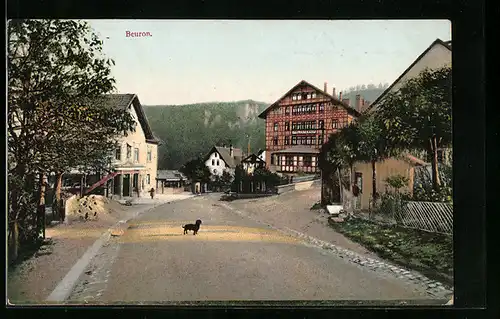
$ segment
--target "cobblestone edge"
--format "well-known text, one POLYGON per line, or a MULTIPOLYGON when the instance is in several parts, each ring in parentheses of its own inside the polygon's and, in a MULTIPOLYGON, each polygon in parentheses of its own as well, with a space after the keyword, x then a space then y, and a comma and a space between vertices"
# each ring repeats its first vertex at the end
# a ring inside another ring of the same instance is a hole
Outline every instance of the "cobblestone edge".
POLYGON ((299 239, 306 243, 328 251, 345 260, 385 275, 392 276, 423 287, 427 293, 435 297, 448 299, 452 296, 453 291, 442 283, 430 279, 416 271, 410 271, 401 267, 390 264, 389 262, 376 260, 316 238, 292 229, 285 227, 283 229, 275 227, 252 217, 248 214, 225 203, 219 203, 220 206, 232 211, 239 215, 258 223, 263 224, 277 231, 299 239))

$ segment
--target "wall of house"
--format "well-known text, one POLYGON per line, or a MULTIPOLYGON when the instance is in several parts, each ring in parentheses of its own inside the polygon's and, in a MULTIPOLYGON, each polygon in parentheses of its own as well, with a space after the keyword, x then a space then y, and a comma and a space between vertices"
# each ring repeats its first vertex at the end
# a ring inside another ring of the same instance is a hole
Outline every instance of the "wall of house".
POLYGON ((224 171, 225 169, 226 171, 226 165, 222 158, 220 158, 220 154, 217 152, 213 152, 205 162, 205 164, 213 175, 217 175, 221 176, 224 171))
POLYGON ((440 44, 436 44, 402 77, 391 89, 390 92, 395 92, 403 86, 406 81, 419 75, 420 72, 427 68, 433 70, 439 69, 445 66, 451 66, 452 60, 452 51, 446 47, 440 44))
MULTIPOLYGON (((158 145, 156 144, 150 143, 146 143, 146 154, 144 154, 144 158, 146 159, 146 167, 145 174, 147 174, 143 177, 145 178, 144 184, 145 186, 145 190, 151 189, 156 187, 157 168, 158 160, 158 145), (147 159, 147 152, 151 150, 151 159, 149 162, 147 159), (149 184, 147 183, 147 179, 146 177, 148 173, 149 175, 149 184)), ((141 157, 142 153, 140 156, 141 157)))
POLYGON ((134 108, 132 104, 128 110, 135 120, 136 124, 135 132, 131 132, 126 136, 124 136, 118 141, 121 148, 121 160, 114 160, 114 165, 123 165, 127 163, 131 163, 143 166, 145 166, 145 170, 139 175, 139 186, 145 185, 143 191, 146 191, 154 187, 157 173, 157 162, 158 158, 157 151, 157 145, 148 143, 146 141, 146 137, 143 131, 134 108), (130 158, 127 158, 127 143, 132 146, 130 158), (147 154, 149 148, 152 152, 151 162, 147 162, 147 154), (137 162, 135 159, 134 154, 136 147, 139 151, 139 157, 137 162), (150 177, 148 183, 146 177, 148 173, 150 177), (144 180, 144 184, 142 184, 142 180, 144 180))
MULTIPOLYGON (((385 181, 387 177, 398 175, 402 175, 409 178, 408 186, 400 190, 411 192, 413 183, 413 176, 414 172, 412 164, 405 160, 395 158, 391 158, 381 162, 376 162, 376 176, 377 180, 376 182, 377 192, 380 194, 385 192, 388 188, 387 184, 385 181)), ((372 168, 371 163, 357 162, 353 168, 354 173, 362 173, 361 204, 361 209, 368 209, 370 201, 372 197, 372 168)))

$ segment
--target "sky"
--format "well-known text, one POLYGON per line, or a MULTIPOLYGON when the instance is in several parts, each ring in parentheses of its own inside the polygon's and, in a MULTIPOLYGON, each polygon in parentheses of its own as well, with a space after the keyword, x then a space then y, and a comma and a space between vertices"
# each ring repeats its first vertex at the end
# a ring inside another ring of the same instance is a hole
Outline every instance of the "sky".
POLYGON ((174 105, 221 101, 253 100, 270 103, 274 102, 302 79, 322 89, 323 83, 327 81, 329 93, 334 86, 338 92, 357 85, 367 84, 391 83, 437 38, 446 41, 451 40, 451 22, 446 20, 232 20, 89 20, 90 25, 104 42, 103 47, 104 54, 115 61, 112 71, 117 83, 118 93, 136 93, 143 105, 174 105), (148 32, 152 36, 138 37, 127 37, 127 32, 148 32))

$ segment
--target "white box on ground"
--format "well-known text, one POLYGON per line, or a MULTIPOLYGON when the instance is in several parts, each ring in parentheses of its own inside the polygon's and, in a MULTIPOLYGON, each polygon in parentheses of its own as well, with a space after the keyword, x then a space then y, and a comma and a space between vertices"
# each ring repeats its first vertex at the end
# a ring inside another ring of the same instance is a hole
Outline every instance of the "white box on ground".
POLYGON ((329 214, 333 215, 337 215, 339 214, 342 209, 343 211, 343 205, 327 205, 326 207, 329 214))

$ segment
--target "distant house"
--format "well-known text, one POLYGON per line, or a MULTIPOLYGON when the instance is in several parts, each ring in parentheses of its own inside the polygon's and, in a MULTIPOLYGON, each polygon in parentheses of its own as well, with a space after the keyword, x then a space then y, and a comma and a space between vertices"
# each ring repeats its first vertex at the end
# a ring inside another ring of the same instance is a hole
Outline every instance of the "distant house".
POLYGON ((208 153, 205 157, 205 164, 209 169, 212 174, 221 176, 225 170, 233 175, 235 167, 240 164, 242 159, 242 150, 237 148, 233 148, 231 144, 229 147, 219 146, 214 146, 208 153))
POLYGON ((158 170, 156 180, 156 193, 170 193, 178 191, 178 190, 183 191, 187 178, 183 174, 176 170, 158 170))
MULTIPOLYGON (((376 183, 377 193, 385 193, 389 188, 386 182, 386 178, 396 175, 401 175, 408 178, 408 185, 400 190, 402 191, 412 193, 414 184, 415 174, 415 169, 421 167, 425 167, 429 165, 428 163, 408 154, 403 155, 403 156, 390 158, 376 163, 376 170, 377 178, 376 183)), ((360 192, 358 198, 358 208, 362 209, 366 209, 370 208, 370 201, 372 198, 373 189, 372 184, 372 168, 371 163, 361 162, 356 162, 353 167, 354 175, 354 181, 360 192)))
POLYGON ((266 151, 264 150, 259 150, 257 153, 258 158, 259 158, 265 162, 266 158, 266 151))
MULTIPOLYGON (((366 113, 376 112, 379 107, 383 107, 384 98, 390 93, 396 92, 403 86, 406 81, 419 75, 419 73, 427 69, 432 70, 436 70, 446 66, 451 66, 452 60, 452 48, 451 41, 443 41, 437 38, 429 47, 420 54, 417 58, 373 103, 369 106, 365 112, 366 113)), ((438 150, 438 161, 451 166, 452 156, 452 148, 444 148, 438 150)), ((418 154, 418 156, 427 160, 430 160, 430 155, 423 152, 422 154, 418 154)))
POLYGON ((265 161, 259 157, 255 154, 252 154, 241 160, 241 163, 243 167, 247 174, 253 174, 254 170, 258 168, 265 168, 265 161))
POLYGON ((155 182, 157 173, 157 150, 159 141, 153 134, 137 94, 109 94, 105 96, 104 104, 111 107, 123 110, 127 110, 134 119, 136 123, 136 127, 134 132, 129 132, 118 140, 118 145, 114 151, 112 163, 112 171, 105 176, 89 176, 86 183, 91 185, 83 191, 89 193, 98 187, 105 186, 105 195, 109 196, 116 195, 120 197, 127 197, 147 195, 148 191, 155 186, 155 182))

